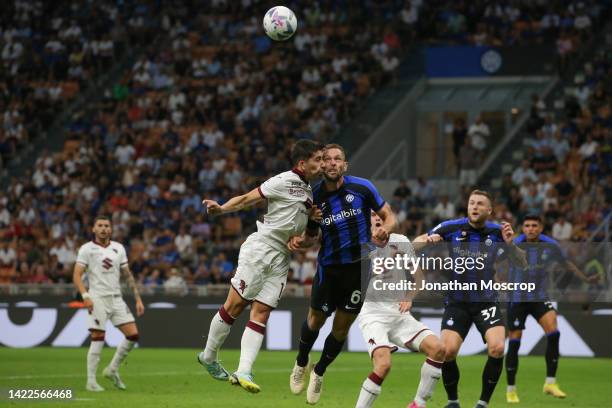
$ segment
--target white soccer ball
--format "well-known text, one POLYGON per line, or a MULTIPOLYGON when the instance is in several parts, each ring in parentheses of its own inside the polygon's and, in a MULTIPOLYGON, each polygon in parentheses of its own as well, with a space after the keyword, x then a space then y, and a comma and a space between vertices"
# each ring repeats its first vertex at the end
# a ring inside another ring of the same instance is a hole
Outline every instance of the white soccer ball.
POLYGON ((276 41, 284 41, 292 37, 297 29, 297 19, 293 11, 286 7, 282 6, 275 6, 266 12, 263 21, 263 26, 266 33, 270 38, 276 41))

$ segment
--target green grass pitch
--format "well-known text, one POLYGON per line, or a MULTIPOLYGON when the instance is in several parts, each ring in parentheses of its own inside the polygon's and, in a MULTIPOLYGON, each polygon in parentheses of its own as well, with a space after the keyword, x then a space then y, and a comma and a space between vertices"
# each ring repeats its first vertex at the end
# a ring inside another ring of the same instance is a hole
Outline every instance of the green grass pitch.
MULTIPOLYGON (((100 373, 112 357, 113 349, 105 348, 99 370, 99 383, 106 388, 106 392, 96 393, 84 391, 87 348, 73 349, 43 348, 27 349, 0 348, 0 388, 4 394, 0 406, 33 407, 63 406, 92 408, 101 407, 215 407, 264 408, 307 407, 304 393, 298 397, 291 394, 288 387, 288 378, 295 356, 294 352, 261 352, 255 366, 255 380, 263 388, 261 393, 252 395, 238 387, 214 380, 207 375, 196 361, 196 349, 135 349, 121 368, 122 377, 128 388, 127 392, 116 390, 100 373), (69 402, 10 402, 5 399, 7 388, 72 388, 77 399, 69 402)), ((559 400, 543 395, 541 390, 544 378, 544 359, 540 357, 521 357, 517 384, 521 403, 517 407, 557 408, 568 407, 611 407, 612 359, 586 359, 564 358, 560 361, 559 379, 563 390, 569 394, 567 399, 559 400)), ((353 407, 363 380, 371 368, 367 353, 341 353, 326 374, 320 407, 353 407)), ((411 401, 416 389, 423 356, 415 354, 395 354, 391 372, 374 407, 404 407, 411 401)), ((473 407, 480 391, 481 371, 485 360, 484 356, 459 357, 461 373, 460 397, 464 407, 473 407)), ((491 406, 505 408, 505 373, 494 395, 491 406)), ((221 357, 228 371, 236 368, 239 354, 236 350, 222 351, 221 357)), ((445 392, 440 382, 428 407, 444 407, 445 392)), ((311 356, 318 359, 318 352, 311 356)))

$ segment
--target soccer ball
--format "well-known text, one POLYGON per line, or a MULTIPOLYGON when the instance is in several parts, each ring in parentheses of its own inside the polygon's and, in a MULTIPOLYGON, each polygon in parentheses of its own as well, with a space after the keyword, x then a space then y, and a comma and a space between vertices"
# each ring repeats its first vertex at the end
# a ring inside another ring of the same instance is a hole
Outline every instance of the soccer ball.
POLYGON ((293 36, 297 28, 297 19, 293 11, 286 7, 282 6, 276 6, 267 11, 263 20, 263 26, 266 33, 270 38, 276 41, 284 41, 293 36))

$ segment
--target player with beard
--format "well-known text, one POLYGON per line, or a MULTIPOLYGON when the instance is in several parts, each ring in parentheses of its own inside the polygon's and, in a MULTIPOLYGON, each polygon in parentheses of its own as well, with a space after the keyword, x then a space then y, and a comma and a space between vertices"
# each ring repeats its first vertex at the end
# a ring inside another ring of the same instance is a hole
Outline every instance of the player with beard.
MULTIPOLYGON (((505 328, 497 293, 494 289, 481 290, 451 290, 447 293, 442 324, 441 338, 446 350, 445 362, 442 367, 443 382, 448 396, 447 408, 459 408, 458 388, 459 370, 456 361, 457 354, 473 323, 476 327, 487 345, 488 358, 482 374, 482 388, 480 398, 475 408, 486 408, 502 372, 505 341, 505 328)), ((450 254, 454 261, 464 256, 466 249, 470 253, 476 253, 483 259, 483 267, 478 268, 474 266, 463 271, 453 271, 451 280, 463 283, 475 283, 480 287, 480 281, 492 282, 495 278, 495 261, 500 250, 505 252, 512 264, 526 266, 525 254, 513 242, 514 231, 509 223, 505 222, 500 225, 486 220, 492 215, 492 203, 488 192, 474 189, 469 196, 467 217, 443 222, 430 231, 428 235, 438 234, 448 243, 450 254)), ((426 234, 414 240, 421 241, 426 234)))
POLYGON ((316 404, 320 398, 325 370, 340 353, 351 326, 362 306, 361 281, 361 261, 363 257, 362 248, 371 241, 371 211, 377 212, 383 223, 374 236, 381 242, 386 243, 390 234, 396 227, 397 223, 395 215, 370 181, 362 178, 346 175, 348 164, 344 150, 340 145, 330 144, 325 147, 322 167, 324 179, 313 187, 314 204, 322 211, 321 223, 310 221, 304 235, 293 237, 287 245, 292 251, 306 248, 317 242, 321 231, 321 247, 319 251, 317 272, 313 280, 311 302, 307 318, 302 325, 299 343, 299 351, 290 378, 290 389, 296 395, 301 393, 304 387, 310 352, 327 318, 335 311, 332 331, 326 339, 320 360, 311 370, 307 393, 307 403, 316 404))

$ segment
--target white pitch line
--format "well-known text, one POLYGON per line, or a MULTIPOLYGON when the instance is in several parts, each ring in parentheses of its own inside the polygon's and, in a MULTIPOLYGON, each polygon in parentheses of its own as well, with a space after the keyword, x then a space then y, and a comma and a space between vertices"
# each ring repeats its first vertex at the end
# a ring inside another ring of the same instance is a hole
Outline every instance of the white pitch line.
MULTIPOLYGON (((17 380, 38 379, 61 378, 75 378, 86 377, 85 372, 80 374, 65 374, 43 375, 27 375, 5 376, 0 376, 0 380, 17 380)), ((196 375, 206 373, 202 370, 197 371, 167 371, 153 372, 131 373, 126 373, 122 374, 122 377, 128 378, 130 377, 149 376, 196 375)), ((337 367, 339 368, 330 367, 327 371, 336 372, 349 372, 362 367, 366 372, 369 365, 366 364, 353 367, 337 367)), ((258 373, 289 373, 292 371, 288 368, 262 368, 255 370, 258 373)), ((395 368, 401 370, 402 366, 395 368)))

